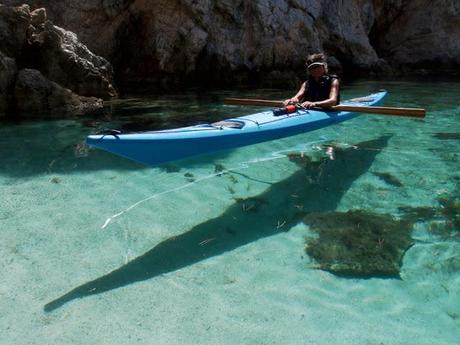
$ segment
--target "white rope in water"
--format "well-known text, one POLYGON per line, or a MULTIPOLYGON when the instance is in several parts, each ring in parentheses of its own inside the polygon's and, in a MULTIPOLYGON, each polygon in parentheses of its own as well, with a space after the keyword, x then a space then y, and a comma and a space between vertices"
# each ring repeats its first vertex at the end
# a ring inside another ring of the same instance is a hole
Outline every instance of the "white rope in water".
MULTIPOLYGON (((240 163, 237 167, 226 169, 203 177, 196 180, 177 187, 162 192, 156 193, 133 204, 124 210, 117 213, 107 218, 101 229, 105 229, 112 221, 142 204, 157 197, 182 190, 201 182, 226 173, 234 172, 239 170, 248 169, 251 165, 268 161, 271 161, 279 159, 284 159, 287 157, 287 153, 296 152, 303 152, 307 151, 318 150, 317 145, 328 141, 325 137, 320 140, 298 145, 290 148, 274 152, 272 152, 269 156, 254 159, 240 163)), ((415 154, 418 152, 414 152, 405 150, 388 150, 386 147, 384 150, 380 149, 361 147, 346 143, 340 143, 334 142, 343 147, 351 147, 362 150, 373 150, 391 152, 402 154, 415 154)), ((328 151, 325 154, 330 155, 328 151)))
MULTIPOLYGON (((169 190, 158 193, 157 193, 137 202, 130 206, 124 210, 118 213, 113 215, 106 220, 104 224, 101 228, 102 229, 106 228, 110 223, 112 220, 130 211, 141 204, 159 196, 163 195, 184 189, 198 182, 208 179, 217 175, 219 175, 217 173, 215 174, 209 175, 192 182, 183 185, 169 190)), ((222 172, 218 173, 221 174, 222 172)))
POLYGON ((227 169, 205 176, 196 180, 177 187, 162 192, 156 193, 135 203, 123 210, 107 218, 101 228, 104 229, 115 219, 130 211, 140 205, 148 201, 166 194, 172 193, 189 187, 193 185, 220 175, 243 169, 248 169, 251 165, 263 162, 286 158, 286 153, 297 151, 306 151, 320 143, 324 143, 326 139, 317 141, 295 146, 295 147, 271 153, 268 157, 257 158, 240 163, 237 167, 227 169))

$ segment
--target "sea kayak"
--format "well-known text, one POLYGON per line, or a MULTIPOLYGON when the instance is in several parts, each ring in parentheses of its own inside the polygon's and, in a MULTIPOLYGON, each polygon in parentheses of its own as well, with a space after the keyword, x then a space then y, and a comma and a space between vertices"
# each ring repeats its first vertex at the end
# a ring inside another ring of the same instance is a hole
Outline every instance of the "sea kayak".
MULTIPOLYGON (((315 130, 337 123, 349 120, 359 114, 347 111, 329 111, 313 109, 297 109, 291 113, 282 114, 278 111, 269 110, 240 117, 232 118, 213 123, 202 124, 174 129, 123 134, 116 131, 108 131, 97 134, 89 135, 86 140, 89 145, 138 162, 151 166, 223 150, 231 149, 277 139, 315 130)), ((386 95, 387 91, 380 91, 367 96, 348 100, 341 103, 345 105, 360 106, 368 106, 377 105, 386 95)))

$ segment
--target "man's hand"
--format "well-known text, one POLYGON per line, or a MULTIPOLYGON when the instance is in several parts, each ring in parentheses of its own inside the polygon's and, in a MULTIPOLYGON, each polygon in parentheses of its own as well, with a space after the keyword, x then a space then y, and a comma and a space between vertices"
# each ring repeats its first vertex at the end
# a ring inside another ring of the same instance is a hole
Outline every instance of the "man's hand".
POLYGON ((299 103, 299 99, 295 97, 289 99, 286 99, 284 102, 283 100, 283 105, 286 106, 292 104, 296 105, 295 104, 299 103))
POLYGON ((300 105, 303 107, 308 109, 312 108, 317 107, 316 103, 314 102, 307 101, 305 102, 304 102, 300 105))

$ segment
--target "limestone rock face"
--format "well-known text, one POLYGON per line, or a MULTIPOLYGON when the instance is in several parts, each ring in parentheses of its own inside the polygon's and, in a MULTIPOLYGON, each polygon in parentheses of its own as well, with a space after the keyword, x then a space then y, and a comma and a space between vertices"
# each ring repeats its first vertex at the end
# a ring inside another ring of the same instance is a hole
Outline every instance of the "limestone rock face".
POLYGON ((115 89, 112 85, 113 75, 112 67, 107 60, 92 53, 86 46, 79 42, 76 35, 57 26, 47 20, 47 12, 43 7, 30 12, 29 5, 23 5, 16 7, 9 7, 0 4, 0 113, 32 112, 52 112, 54 108, 65 113, 79 113, 82 109, 99 108, 103 105, 99 99, 84 96, 93 96, 101 98, 109 98, 116 95, 115 89), (30 98, 26 95, 30 91, 30 98))
MULTIPOLYGON (((251 1, 235 0, 93 0, 71 1, 31 0, 27 2, 34 8, 45 7, 48 18, 58 25, 76 33, 81 41, 92 51, 108 59, 114 66, 117 79, 122 84, 150 81, 160 86, 187 82, 195 84, 212 80, 234 84, 239 82, 290 79, 294 76, 304 78, 304 60, 307 53, 321 51, 328 52, 332 66, 349 74, 435 72, 457 70, 460 63, 460 37, 460 4, 458 0, 351 0, 346 2, 335 0, 260 0, 251 1)), ((20 5, 24 0, 3 0, 5 4, 20 5)), ((23 35, 24 21, 18 20, 18 33, 23 35)))
POLYGON ((6 55, 10 57, 15 57, 19 55, 27 36, 27 30, 30 24, 30 11, 29 6, 25 5, 17 7, 7 7, 0 4, 0 50, 6 55))
POLYGON ((460 59, 460 0, 436 0, 432 1, 426 0, 411 1, 389 0, 374 0, 376 17, 373 29, 371 33, 371 39, 376 50, 381 57, 403 69, 408 69, 426 71, 432 70, 441 72, 447 71, 459 73, 460 59))
MULTIPOLYGON (((37 0, 28 2, 33 6, 45 6, 51 20, 58 25, 77 33, 80 39, 93 51, 109 59, 114 65, 118 80, 123 83, 150 81, 160 85, 167 84, 195 83, 210 81, 233 84, 250 81, 268 80, 274 83, 283 77, 290 81, 295 74, 304 76, 304 60, 307 53, 325 50, 330 55, 337 68, 346 67, 368 71, 384 64, 378 56, 369 41, 368 34, 374 22, 374 10, 370 1, 354 0, 345 4, 339 1, 269 0, 246 1, 238 0, 155 0, 85 0, 78 2, 37 0)), ((9 3, 18 4, 22 1, 10 0, 9 3)))
POLYGON ((17 73, 16 66, 14 59, 8 57, 0 52, 0 118, 2 113, 6 113, 9 109, 11 101, 12 93, 12 89, 14 85, 14 81, 17 73))
POLYGON ((14 96, 16 104, 15 110, 19 112, 29 114, 29 116, 37 114, 41 116, 45 115, 52 115, 61 116, 70 113, 74 115, 78 115, 99 109, 102 105, 102 101, 96 98, 82 97, 69 90, 62 87, 58 84, 49 80, 42 75, 40 71, 32 69, 22 69, 18 74, 14 89, 14 96))
POLYGON ((117 95, 111 83, 113 71, 111 65, 105 59, 95 55, 84 45, 79 42, 76 35, 59 27, 55 26, 47 20, 46 22, 40 23, 38 27, 30 26, 27 37, 28 46, 24 49, 25 55, 23 62, 26 66, 35 68, 39 70, 48 78, 72 90, 81 95, 107 98, 117 95))

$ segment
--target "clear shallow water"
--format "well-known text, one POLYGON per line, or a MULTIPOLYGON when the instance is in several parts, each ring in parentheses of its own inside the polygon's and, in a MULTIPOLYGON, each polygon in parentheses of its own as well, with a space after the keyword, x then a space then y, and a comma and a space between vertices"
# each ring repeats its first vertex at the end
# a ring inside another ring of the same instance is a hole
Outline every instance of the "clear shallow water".
POLYGON ((343 88, 343 98, 363 95, 380 88, 390 90, 385 105, 427 108, 429 116, 423 121, 392 117, 364 115, 339 125, 309 133, 152 169, 97 150, 90 150, 83 144, 86 134, 105 127, 140 129, 164 128, 231 117, 253 111, 247 108, 221 106, 222 98, 236 96, 283 99, 291 94, 274 90, 175 95, 120 101, 102 118, 43 121, 2 124, 0 128, 0 297, 1 344, 86 344, 94 342, 128 344, 457 344, 460 337, 460 230, 458 226, 460 131, 460 83, 417 84, 408 82, 358 82, 343 88), (312 212, 342 212, 357 210, 390 215, 398 219, 418 210, 411 235, 414 243, 404 255, 399 279, 346 279, 316 268, 315 263, 305 252, 305 238, 313 234, 302 217, 312 212), (299 152, 323 164, 308 173, 286 155, 299 152))

